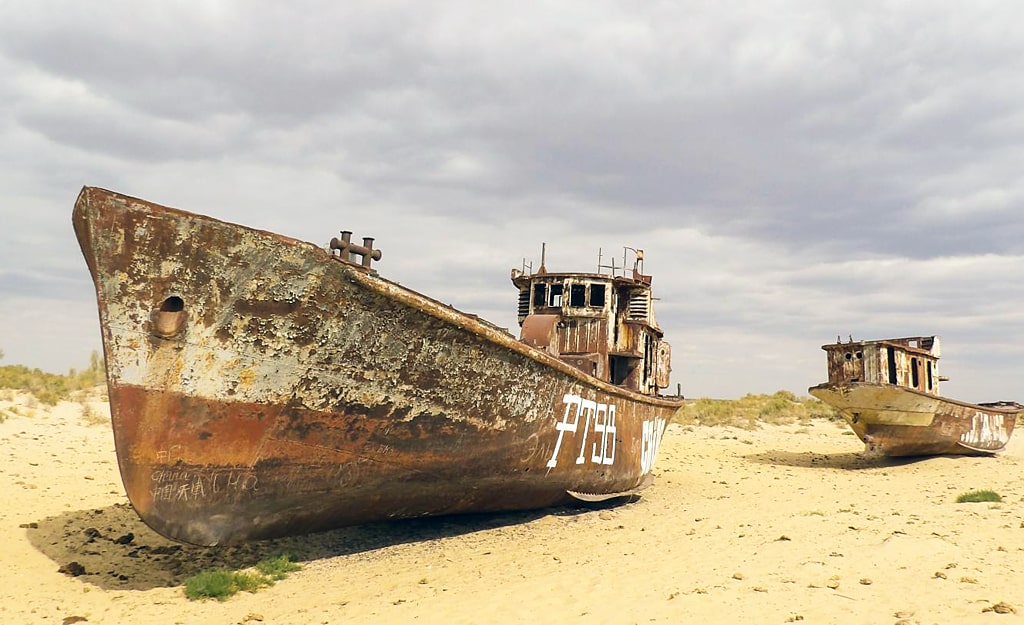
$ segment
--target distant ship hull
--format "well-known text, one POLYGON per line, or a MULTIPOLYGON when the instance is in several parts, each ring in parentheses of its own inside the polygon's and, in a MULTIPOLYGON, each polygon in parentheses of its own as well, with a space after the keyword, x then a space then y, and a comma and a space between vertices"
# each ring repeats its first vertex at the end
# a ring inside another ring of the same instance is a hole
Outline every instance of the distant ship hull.
POLYGON ((76 204, 72 221, 96 287, 116 448, 122 480, 133 507, 149 526, 172 539, 202 545, 228 544, 320 530, 381 519, 456 513, 538 508, 566 503, 574 496, 598 498, 634 491, 649 479, 661 437, 682 402, 633 392, 601 381, 519 341, 501 329, 354 266, 315 245, 173 209, 99 189, 84 188, 76 204))
POLYGON ((826 383, 808 389, 810 393, 838 410, 864 444, 867 452, 888 456, 909 456, 951 454, 979 455, 996 453, 1005 448, 1014 429, 1020 406, 1011 402, 995 404, 970 404, 890 384, 862 383, 831 384, 826 383))

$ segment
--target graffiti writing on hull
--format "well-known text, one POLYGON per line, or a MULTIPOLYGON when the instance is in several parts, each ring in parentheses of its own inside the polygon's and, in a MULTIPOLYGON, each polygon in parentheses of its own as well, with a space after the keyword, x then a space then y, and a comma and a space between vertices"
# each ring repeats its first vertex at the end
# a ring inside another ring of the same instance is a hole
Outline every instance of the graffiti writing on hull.
POLYGON ((573 439, 579 439, 579 453, 574 463, 582 464, 588 460, 597 464, 611 465, 614 461, 616 448, 616 410, 614 404, 605 404, 585 399, 575 394, 564 394, 563 399, 565 410, 562 420, 555 424, 558 436, 552 455, 546 466, 553 469, 557 464, 557 457, 567 432, 573 434, 573 439), (588 451, 587 442, 593 440, 588 451))
POLYGON ((642 431, 642 452, 640 457, 642 474, 647 474, 653 468, 661 440, 661 436, 665 428, 665 420, 660 418, 643 422, 642 431))
POLYGON ((250 494, 258 490, 256 475, 248 472, 226 471, 155 470, 152 475, 152 483, 151 494, 154 501, 195 501, 207 499, 222 499, 229 496, 235 497, 243 493, 250 494))
POLYGON ((1009 435, 1004 424, 1004 415, 998 414, 989 414, 978 412, 973 417, 970 429, 963 433, 960 438, 963 444, 975 449, 1000 449, 1008 443, 1009 435))

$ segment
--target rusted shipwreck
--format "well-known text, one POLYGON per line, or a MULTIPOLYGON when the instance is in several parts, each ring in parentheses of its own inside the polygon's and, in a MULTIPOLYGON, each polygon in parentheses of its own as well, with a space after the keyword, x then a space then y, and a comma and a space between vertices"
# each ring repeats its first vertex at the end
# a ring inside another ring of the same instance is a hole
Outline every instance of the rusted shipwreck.
POLYGON ((658 395, 669 381, 670 352, 653 314, 650 276, 643 275, 642 254, 630 273, 514 273, 522 341, 503 329, 380 277, 370 264, 382 255, 369 238, 356 245, 347 231, 323 247, 86 186, 77 199, 72 222, 96 288, 117 457, 127 497, 146 524, 169 538, 200 545, 221 545, 315 531, 376 520, 459 513, 540 508, 631 493, 648 483, 661 438, 683 398, 658 395))
POLYGON ((1023 406, 1014 402, 972 404, 939 396, 939 383, 948 379, 939 375, 940 340, 936 335, 882 340, 838 342, 821 347, 827 352, 829 381, 808 389, 811 394, 837 409, 865 445, 865 452, 888 456, 911 456, 949 454, 981 455, 998 452, 1007 445, 1023 406))

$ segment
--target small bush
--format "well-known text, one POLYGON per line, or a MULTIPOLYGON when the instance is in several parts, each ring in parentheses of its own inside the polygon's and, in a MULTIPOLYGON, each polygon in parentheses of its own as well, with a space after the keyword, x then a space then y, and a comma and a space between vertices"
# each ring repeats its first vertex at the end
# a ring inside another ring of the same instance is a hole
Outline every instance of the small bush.
POLYGON ((187 579, 185 583, 185 594, 190 600, 205 599, 215 599, 223 601, 240 591, 255 592, 261 588, 272 585, 274 581, 257 573, 239 572, 224 570, 213 570, 200 573, 187 579))
POLYGON ((220 600, 224 600, 238 592, 239 588, 235 582, 236 573, 226 570, 214 570, 199 573, 187 579, 185 583, 185 594, 191 600, 214 598, 220 600))
POLYGON ((296 571, 301 569, 301 565, 294 561, 288 556, 283 554, 276 557, 266 559, 260 562, 256 566, 257 570, 263 575, 273 580, 278 581, 284 579, 288 573, 296 571))
POLYGON ((957 498, 957 503, 993 502, 1001 502, 1002 500, 1001 496, 997 493, 991 490, 977 490, 961 494, 957 498))
POLYGON ((185 596, 192 600, 205 599, 215 599, 223 601, 240 591, 253 593, 264 587, 270 586, 286 577, 288 573, 302 569, 300 564, 296 564, 286 554, 260 561, 256 566, 256 571, 230 571, 222 569, 202 572, 187 579, 185 583, 185 596))
POLYGON ((236 572, 234 575, 234 582, 238 590, 253 593, 261 588, 273 585, 274 581, 258 573, 246 572, 236 572))

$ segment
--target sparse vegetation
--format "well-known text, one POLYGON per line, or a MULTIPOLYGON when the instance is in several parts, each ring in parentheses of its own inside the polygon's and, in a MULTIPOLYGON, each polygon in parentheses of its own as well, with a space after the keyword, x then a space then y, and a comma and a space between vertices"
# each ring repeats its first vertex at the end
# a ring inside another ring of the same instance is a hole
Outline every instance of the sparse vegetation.
POLYGON ((285 578, 287 574, 301 569, 301 565, 296 562, 287 555, 283 554, 276 557, 268 558, 259 562, 255 568, 263 575, 275 581, 278 581, 285 578))
POLYGON ((103 414, 94 409, 89 403, 82 402, 82 420, 88 425, 104 425, 109 424, 109 419, 107 414, 103 414))
POLYGON ((0 389, 22 390, 32 394, 37 401, 47 405, 56 405, 59 401, 69 399, 73 392, 92 388, 105 382, 105 374, 102 361, 98 352, 93 352, 89 366, 80 372, 72 368, 66 375, 55 374, 44 372, 39 369, 31 369, 22 365, 8 365, 0 366, 0 389))
POLYGON ((737 400, 718 400, 701 398, 687 404, 680 420, 684 423, 703 425, 722 425, 754 430, 760 422, 774 424, 810 423, 812 419, 823 418, 837 421, 840 417, 831 407, 817 399, 805 397, 800 398, 790 391, 781 390, 771 395, 759 395, 749 394, 737 400))
POLYGON ((997 493, 991 490, 977 490, 964 493, 957 497, 957 503, 997 502, 1001 502, 1002 500, 1001 496, 997 493))
POLYGON ((255 592, 285 578, 288 573, 300 570, 301 566, 286 555, 264 559, 257 564, 254 571, 232 571, 221 569, 202 572, 186 579, 184 594, 191 600, 212 599, 223 601, 241 591, 255 592))
POLYGON ((188 578, 185 583, 185 594, 190 600, 207 599, 215 599, 223 601, 240 591, 254 592, 264 585, 269 585, 269 580, 264 584, 257 583, 255 574, 231 571, 220 569, 219 570, 205 571, 188 578))

